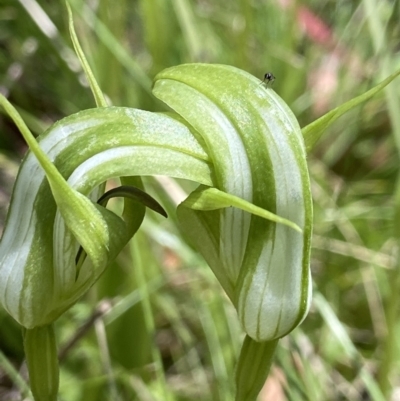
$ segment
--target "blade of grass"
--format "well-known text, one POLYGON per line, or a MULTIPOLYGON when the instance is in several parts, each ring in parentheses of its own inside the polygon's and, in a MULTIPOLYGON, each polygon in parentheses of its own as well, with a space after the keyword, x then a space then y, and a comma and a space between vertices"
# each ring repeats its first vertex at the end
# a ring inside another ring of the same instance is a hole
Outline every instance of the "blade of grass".
POLYGON ((374 401, 385 401, 387 398, 380 389, 376 381, 368 371, 363 360, 362 356, 357 349, 346 331, 344 326, 339 320, 337 316, 327 301, 322 295, 321 293, 315 293, 313 299, 314 304, 327 325, 338 340, 341 345, 344 352, 350 359, 354 363, 360 366, 359 375, 368 390, 370 395, 374 401))
POLYGON ((114 36, 101 20, 100 21, 92 10, 85 4, 84 10, 78 6, 77 0, 72 0, 70 3, 73 9, 84 19, 87 24, 96 34, 103 43, 110 51, 114 56, 125 68, 129 74, 142 88, 146 93, 151 94, 152 81, 151 80, 140 66, 114 36))
POLYGON ((75 73, 76 71, 70 67, 74 64, 67 60, 76 60, 76 56, 72 50, 66 45, 59 31, 56 26, 41 6, 36 0, 18 0, 19 2, 25 9, 29 15, 43 34, 47 37, 54 48, 64 62, 66 67, 75 73))
POLYGON ((400 74, 400 70, 399 70, 365 93, 339 106, 308 125, 302 129, 307 152, 310 152, 327 128, 334 122, 345 113, 373 96, 385 87, 400 74))
MULTIPOLYGON (((210 309, 210 304, 206 303, 200 299, 196 299, 197 303, 197 308, 199 312, 199 318, 204 332, 205 338, 207 344, 214 376, 217 382, 216 391, 219 394, 217 399, 222 401, 226 399, 231 399, 232 395, 233 397, 230 377, 223 355, 223 345, 221 342, 221 336, 219 335, 218 328, 210 309)), ((193 290, 199 292, 199 286, 193 290)))
MULTIPOLYGON (((392 387, 390 380, 391 374, 395 367, 396 361, 396 349, 398 349, 398 341, 399 333, 398 324, 400 304, 400 260, 399 256, 394 270, 389 273, 390 291, 386 305, 387 335, 384 345, 384 351, 380 365, 378 375, 380 388, 385 396, 389 398, 392 387)), ((395 64, 390 53, 390 48, 385 44, 387 43, 384 23, 381 19, 380 6, 386 7, 386 3, 379 3, 374 0, 365 0, 363 2, 367 16, 371 39, 373 44, 376 55, 380 56, 381 71, 381 75, 386 74, 393 69, 395 64)), ((393 85, 385 89, 385 95, 393 134, 399 157, 400 155, 400 98, 398 95, 398 89, 393 85)), ((394 222, 395 232, 395 236, 397 240, 397 247, 399 250, 400 244, 400 236, 397 228, 400 224, 400 180, 398 177, 395 193, 395 201, 394 210, 395 218, 394 222)), ((396 7, 393 3, 392 7, 396 7)))
MULTIPOLYGON (((147 279, 145 273, 146 266, 149 262, 149 258, 145 255, 149 252, 143 253, 142 249, 148 249, 148 247, 143 247, 140 240, 140 232, 130 243, 130 250, 135 268, 135 275, 138 285, 143 295, 142 304, 144 313, 146 329, 150 336, 155 336, 155 321, 151 303, 147 279)), ((166 401, 171 400, 171 395, 168 388, 162 362, 162 357, 159 348, 154 345, 151 350, 152 359, 155 365, 155 373, 162 397, 161 399, 166 401)))
POLYGON ((186 45, 187 50, 189 53, 191 63, 192 62, 200 61, 203 48, 202 43, 201 35, 198 29, 198 25, 196 21, 195 16, 190 4, 187 0, 171 0, 180 25, 186 45))
POLYGON ((169 0, 140 0, 140 8, 142 20, 144 41, 152 59, 152 67, 151 71, 155 74, 172 63, 176 28, 176 23, 173 13, 169 0))
POLYGON ((18 388, 21 393, 23 397, 28 399, 31 393, 30 394, 30 389, 26 381, 24 381, 19 373, 10 362, 6 357, 0 349, 0 364, 1 368, 18 388))
POLYGON ((97 107, 107 107, 108 105, 100 88, 88 63, 84 53, 81 47, 77 36, 75 31, 72 12, 68 1, 66 1, 66 5, 68 13, 68 17, 70 34, 73 44, 76 53, 85 72, 87 78, 89 82, 92 92, 96 102, 97 107))

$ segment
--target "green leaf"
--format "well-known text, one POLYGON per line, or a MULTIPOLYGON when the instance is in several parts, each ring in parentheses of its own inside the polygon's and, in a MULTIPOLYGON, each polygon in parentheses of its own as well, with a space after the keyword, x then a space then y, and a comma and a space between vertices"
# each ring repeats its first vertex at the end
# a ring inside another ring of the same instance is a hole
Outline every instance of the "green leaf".
POLYGON ((355 98, 332 110, 302 129, 307 152, 310 152, 328 127, 340 117, 348 111, 369 99, 386 86, 400 74, 400 70, 391 75, 383 81, 365 93, 355 98))

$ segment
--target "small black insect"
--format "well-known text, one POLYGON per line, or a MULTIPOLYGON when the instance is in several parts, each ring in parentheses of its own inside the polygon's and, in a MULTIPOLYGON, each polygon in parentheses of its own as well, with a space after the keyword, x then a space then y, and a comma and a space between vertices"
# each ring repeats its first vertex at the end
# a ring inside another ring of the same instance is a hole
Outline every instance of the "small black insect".
POLYGON ((262 83, 266 83, 266 85, 270 84, 272 85, 275 79, 275 77, 271 72, 267 72, 266 74, 265 72, 264 78, 262 82, 262 83))

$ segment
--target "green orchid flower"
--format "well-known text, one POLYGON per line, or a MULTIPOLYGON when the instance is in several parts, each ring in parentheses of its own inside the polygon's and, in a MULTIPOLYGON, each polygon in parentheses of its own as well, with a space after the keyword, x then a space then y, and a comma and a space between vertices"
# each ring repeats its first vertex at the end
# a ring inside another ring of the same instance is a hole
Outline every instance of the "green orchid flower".
MULTIPOLYGON (((30 328, 51 323, 92 285, 141 224, 130 225, 131 219, 119 217, 86 197, 107 179, 121 176, 163 174, 204 184, 179 207, 178 216, 183 227, 209 263, 225 290, 236 306, 245 331, 258 342, 281 337, 295 327, 305 315, 310 294, 309 275, 309 257, 312 210, 304 146, 300 130, 291 112, 274 92, 260 85, 257 79, 239 70, 225 66, 187 65, 164 71, 156 79, 154 93, 184 118, 188 126, 170 116, 120 108, 95 109, 79 113, 56 124, 36 142, 21 121, 17 121, 32 150, 22 164, 15 188, 12 204, 0 248, 1 303, 22 326, 30 328), (213 94, 235 81, 235 92, 220 100, 213 99, 213 94), (78 271, 74 261, 80 245, 90 258, 78 271)), ((130 217, 135 213, 131 211, 124 214, 130 217)))
MULTIPOLYGON (((31 149, 20 168, 3 237, 0 246, 0 303, 26 330, 26 349, 30 348, 29 344, 40 343, 37 333, 44 333, 45 339, 53 337, 42 327, 50 327, 54 321, 90 288, 140 226, 146 205, 160 211, 160 207, 142 192, 125 200, 122 217, 93 202, 99 196, 102 183, 111 178, 124 177, 122 181, 140 187, 140 176, 158 174, 195 181, 201 186, 179 206, 177 212, 181 226, 207 261, 226 292, 236 307, 245 332, 256 342, 274 341, 286 334, 299 324, 306 314, 311 293, 309 265, 312 207, 304 143, 299 126, 291 111, 273 91, 260 84, 259 80, 240 70, 227 66, 198 64, 175 67, 164 71, 155 78, 154 94, 174 110, 178 116, 111 107, 84 111, 59 121, 36 141, 11 105, 2 97, 2 103, 19 127, 31 149), (88 256, 84 262, 77 255, 81 247, 88 256)), ((36 394, 50 390, 35 389, 36 394)))
POLYGON ((230 203, 220 210, 222 201, 216 201, 212 211, 203 211, 198 199, 196 210, 191 203, 194 197, 209 198, 215 189, 200 189, 193 194, 177 209, 181 224, 192 241, 202 253, 236 307, 245 332, 256 341, 266 341, 282 337, 296 327, 306 314, 311 294, 309 262, 312 221, 312 205, 304 142, 298 123, 291 111, 276 93, 260 84, 259 80, 244 72, 231 67, 210 65, 189 65, 164 71, 156 77, 154 93, 190 124, 205 143, 215 170, 215 188, 224 193, 268 211, 295 224, 284 224, 266 219, 244 207, 244 202, 230 203))

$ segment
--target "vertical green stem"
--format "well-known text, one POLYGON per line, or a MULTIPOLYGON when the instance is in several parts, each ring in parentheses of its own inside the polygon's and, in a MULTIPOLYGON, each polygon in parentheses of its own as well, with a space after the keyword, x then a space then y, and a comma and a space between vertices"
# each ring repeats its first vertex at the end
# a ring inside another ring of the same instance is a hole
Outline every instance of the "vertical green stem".
MULTIPOLYGON (((142 257, 141 247, 145 245, 140 243, 141 236, 138 233, 130 243, 131 245, 131 252, 134 263, 135 274, 138 286, 142 294, 142 304, 147 333, 154 338, 155 332, 155 324, 152 307, 150 300, 150 298, 147 279, 145 275, 145 270, 146 268, 145 263, 142 257)), ((164 401, 168 401, 170 398, 167 389, 166 379, 164 373, 162 358, 159 349, 155 346, 151 346, 151 354, 155 367, 155 373, 157 377, 157 381, 160 386, 160 392, 164 401)))
POLYGON ((53 327, 52 325, 45 326, 32 329, 26 329, 24 332, 24 346, 28 369, 31 389, 35 401, 56 401, 58 392, 59 382, 59 370, 57 354, 57 349, 53 327))
POLYGON ((246 336, 244 341, 242 347, 237 367, 236 376, 236 385, 237 389, 236 394, 236 401, 252 401, 256 400, 258 394, 262 388, 270 371, 276 348, 279 340, 275 340, 261 343, 255 341, 248 336, 246 336))

